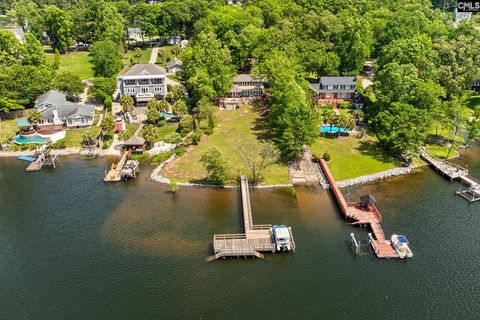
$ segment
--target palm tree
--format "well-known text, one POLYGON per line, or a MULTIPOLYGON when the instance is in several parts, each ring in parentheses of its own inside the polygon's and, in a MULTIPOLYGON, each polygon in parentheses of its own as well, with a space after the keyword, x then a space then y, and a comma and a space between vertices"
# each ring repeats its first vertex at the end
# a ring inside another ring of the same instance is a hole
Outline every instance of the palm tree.
POLYGON ((140 62, 140 59, 143 55, 143 53, 141 49, 140 48, 136 48, 135 51, 134 55, 135 57, 136 59, 137 57, 137 64, 141 63, 140 62))
POLYGON ((353 116, 356 120, 358 122, 362 121, 364 117, 364 111, 362 109, 356 108, 353 111, 352 109, 352 114, 353 116))
POLYGON ((164 58, 166 54, 166 52, 164 48, 159 48, 157 55, 159 57, 162 59, 162 63, 164 62, 164 58))
POLYGON ((146 140, 147 144, 149 147, 150 148, 153 142, 156 137, 156 135, 154 127, 151 125, 146 125, 143 129, 142 137, 146 140))
POLYGON ((175 44, 175 46, 174 44, 171 48, 171 52, 174 56, 175 54, 175 57, 180 54, 181 50, 180 46, 179 46, 175 44))
POLYGON ((173 113, 176 115, 180 116, 184 115, 188 113, 188 109, 185 101, 183 100, 179 100, 175 102, 172 108, 173 113))
POLYGON ((157 110, 161 112, 168 112, 169 110, 169 105, 167 101, 165 100, 160 100, 157 105, 157 110))
POLYGON ((112 115, 110 114, 106 114, 102 119, 100 126, 102 128, 103 132, 107 134, 110 138, 111 134, 111 133, 115 127, 115 121, 112 115))
POLYGON ((30 112, 27 118, 30 124, 35 125, 33 126, 37 127, 39 122, 43 120, 43 115, 36 109, 35 109, 31 112, 30 112))
POLYGON ((96 140, 94 134, 90 131, 86 131, 82 136, 82 145, 85 146, 93 146, 96 144, 96 140))
POLYGON ((133 106, 134 102, 131 96, 127 95, 123 95, 120 99, 120 105, 122 106, 122 110, 126 113, 126 112, 130 112, 133 110, 133 106))

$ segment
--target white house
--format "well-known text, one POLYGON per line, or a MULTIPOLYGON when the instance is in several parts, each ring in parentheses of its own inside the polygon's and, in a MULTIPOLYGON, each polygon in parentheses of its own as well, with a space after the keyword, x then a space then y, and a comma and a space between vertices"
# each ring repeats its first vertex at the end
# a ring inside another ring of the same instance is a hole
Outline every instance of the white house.
POLYGON ((226 98, 220 99, 220 103, 225 109, 229 110, 233 110, 237 108, 241 105, 247 103, 257 100, 262 99, 265 93, 265 84, 267 84, 267 80, 263 77, 255 77, 248 74, 238 74, 233 80, 233 85, 229 91, 226 98))
POLYGON ((134 98, 137 106, 145 105, 154 97, 157 99, 161 99, 167 95, 166 76, 166 71, 165 69, 154 64, 136 64, 126 71, 124 75, 119 78, 120 95, 128 95, 134 98))
POLYGON ((182 61, 178 59, 175 56, 175 58, 166 63, 166 67, 167 73, 174 74, 175 74, 178 72, 183 71, 183 65, 182 61))
POLYGON ((43 120, 38 123, 39 126, 60 126, 65 125, 69 128, 85 127, 92 126, 93 124, 95 108, 93 105, 84 105, 71 102, 66 100, 66 95, 60 91, 51 90, 37 97, 35 103, 35 107, 43 116, 43 120))

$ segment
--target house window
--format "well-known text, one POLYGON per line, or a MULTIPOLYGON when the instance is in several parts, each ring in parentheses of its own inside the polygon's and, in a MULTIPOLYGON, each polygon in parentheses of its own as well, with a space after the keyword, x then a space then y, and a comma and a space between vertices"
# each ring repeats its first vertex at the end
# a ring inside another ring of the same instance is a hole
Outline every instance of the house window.
POLYGON ((127 93, 135 93, 135 88, 127 88, 127 93))
POLYGON ((136 80, 132 79, 128 79, 130 80, 125 80, 125 84, 128 85, 136 85, 136 80))
POLYGON ((140 85, 148 85, 150 83, 148 79, 140 79, 139 82, 140 85))
POLYGON ((141 90, 142 93, 149 93, 149 88, 147 87, 142 87, 141 90))
POLYGON ((163 83, 162 79, 158 78, 154 78, 156 79, 152 79, 152 84, 161 84, 163 83))
POLYGON ((162 92, 162 87, 158 86, 156 86, 155 88, 154 86, 154 91, 157 92, 162 92))

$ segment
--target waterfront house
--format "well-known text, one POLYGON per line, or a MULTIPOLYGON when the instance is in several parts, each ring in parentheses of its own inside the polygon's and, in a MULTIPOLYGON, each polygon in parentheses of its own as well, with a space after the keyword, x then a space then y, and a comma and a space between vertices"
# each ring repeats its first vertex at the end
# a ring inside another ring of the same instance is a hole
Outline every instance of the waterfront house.
POLYGON ((14 28, 6 28, 2 30, 6 30, 12 33, 15 37, 20 43, 25 43, 25 41, 24 32, 22 28, 18 27, 14 28))
POLYGON ((315 98, 320 105, 325 105, 330 103, 335 106, 339 103, 345 101, 349 102, 353 102, 355 98, 356 94, 356 79, 352 75, 347 77, 321 77, 319 83, 311 83, 310 86, 314 94, 315 98))
POLYGON ((35 101, 35 108, 43 115, 43 120, 38 123, 39 127, 53 126, 51 127, 60 126, 65 126, 68 128, 88 127, 93 125, 95 107, 92 105, 85 105, 67 101, 66 94, 55 90, 51 90, 39 96, 35 101))
POLYGON ((223 99, 221 102, 225 108, 229 110, 238 108, 241 104, 245 104, 251 102, 262 99, 265 94, 265 86, 267 83, 266 78, 262 77, 258 77, 247 74, 238 74, 233 80, 233 84, 227 95, 227 98, 223 99))
POLYGON ((473 82, 471 86, 472 90, 476 92, 480 93, 480 80, 473 82))
POLYGON ((154 64, 136 64, 126 71, 124 75, 119 78, 119 86, 121 95, 128 95, 133 98, 137 106, 145 105, 154 97, 157 99, 161 99, 166 96, 167 92, 166 79, 166 71, 165 69, 154 64))
POLYGON ((183 62, 175 57, 174 59, 166 63, 166 67, 167 73, 171 74, 175 74, 181 71, 183 71, 183 62))

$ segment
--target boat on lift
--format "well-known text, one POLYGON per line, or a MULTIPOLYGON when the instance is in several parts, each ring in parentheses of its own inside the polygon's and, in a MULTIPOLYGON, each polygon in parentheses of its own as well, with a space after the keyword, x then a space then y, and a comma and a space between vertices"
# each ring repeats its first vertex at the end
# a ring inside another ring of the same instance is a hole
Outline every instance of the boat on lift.
POLYGON ((274 239, 276 251, 286 251, 295 250, 295 246, 293 241, 293 237, 290 228, 285 226, 286 225, 276 225, 272 227, 272 234, 274 239))

